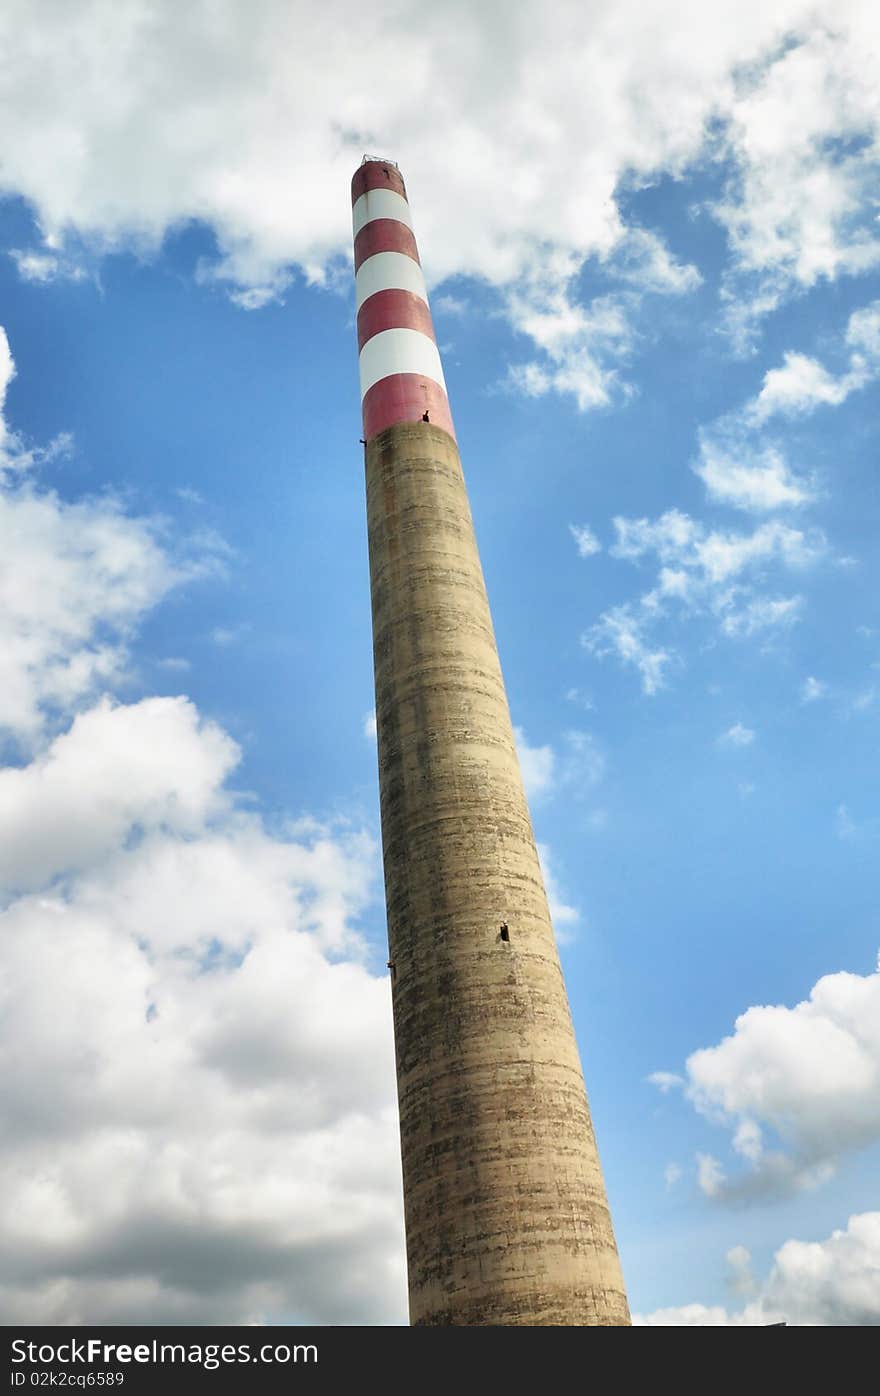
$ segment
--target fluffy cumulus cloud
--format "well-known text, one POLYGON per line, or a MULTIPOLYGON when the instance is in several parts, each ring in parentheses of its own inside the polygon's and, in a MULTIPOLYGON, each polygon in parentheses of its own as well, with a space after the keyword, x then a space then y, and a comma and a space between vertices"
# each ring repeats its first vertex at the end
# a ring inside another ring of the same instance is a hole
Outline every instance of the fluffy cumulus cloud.
POLYGON ((572 298, 565 279, 543 276, 536 282, 530 278, 527 286, 510 293, 507 298, 508 315, 516 329, 530 338, 543 353, 541 357, 511 367, 508 380, 515 389, 533 398, 552 392, 572 395, 581 410, 608 406, 617 390, 626 395, 630 388, 620 381, 617 364, 629 355, 633 342, 633 330, 625 304, 620 298, 605 296, 597 298, 588 306, 581 306, 572 298))
POLYGON ((743 266, 761 274, 774 290, 787 279, 803 286, 876 265, 880 252, 867 195, 877 175, 877 104, 871 90, 870 67, 876 60, 880 30, 870 8, 855 2, 841 6, 842 30, 817 23, 799 42, 786 44, 769 66, 746 76, 731 105, 728 138, 739 168, 718 214, 727 226, 743 266), (860 55, 855 45, 865 45, 860 55))
POLYGON ((121 707, 105 697, 95 707, 78 715, 71 726, 25 767, 0 769, 0 885, 10 892, 37 889, 71 868, 82 868, 120 844, 136 825, 140 830, 163 828, 184 835, 199 829, 213 812, 223 808, 222 781, 238 759, 237 747, 215 724, 200 722, 197 711, 184 699, 154 698, 121 707))
POLYGON ((586 798, 601 781, 605 771, 605 757, 594 735, 587 731, 572 729, 563 733, 557 749, 549 744, 533 747, 522 727, 516 727, 514 733, 519 761, 527 796, 531 800, 542 800, 564 790, 567 799, 580 800, 586 798))
POLYGON ((644 693, 653 694, 666 685, 669 671, 681 662, 677 650, 655 640, 656 629, 682 617, 708 617, 723 635, 733 639, 775 633, 797 621, 802 603, 800 596, 774 596, 761 589, 770 575, 804 574, 826 551, 825 539, 819 530, 804 530, 778 520, 768 521, 747 532, 710 528, 675 508, 654 520, 615 518, 617 541, 610 554, 639 566, 651 559, 658 569, 653 587, 634 601, 606 610, 583 636, 583 645, 598 658, 610 655, 638 671, 644 693))
MULTIPOLYGON (((0 327, 0 415, 3 412, 9 385, 16 373, 15 365, 5 328, 0 327)), ((3 465, 8 464, 6 443, 9 434, 5 419, 0 418, 2 425, 0 429, 0 445, 3 449, 4 458, 3 465)))
POLYGON ((812 501, 815 495, 810 482, 794 473, 780 448, 774 445, 752 443, 741 433, 728 427, 700 432, 698 459, 693 468, 703 482, 711 500, 754 513, 765 513, 785 507, 799 507, 812 501))
MULTIPOLYGON (((547 744, 533 747, 522 727, 515 727, 514 734, 526 795, 533 809, 541 810, 542 805, 563 792, 572 809, 589 801, 605 775, 605 758, 594 736, 583 730, 569 730, 563 734, 557 747, 547 744)), ((539 842, 538 851, 552 917, 558 941, 564 943, 572 938, 572 929, 581 918, 578 909, 567 902, 559 881, 554 857, 547 843, 539 842)), ((601 828, 606 816, 602 808, 591 808, 586 815, 586 826, 591 829, 601 828)))
MULTIPOLYGON (((128 641, 143 615, 174 588, 211 574, 223 564, 219 542, 203 536, 195 545, 172 546, 163 539, 162 521, 133 518, 108 496, 71 503, 34 484, 33 469, 47 453, 28 449, 0 417, 0 535, 4 562, 0 572, 0 732, 25 744, 35 741, 52 714, 69 710, 124 675, 129 658, 128 641)), ((15 370, 5 333, 0 329, 0 399, 15 370)))
POLYGON ((364 150, 398 158, 407 175, 433 283, 459 273, 496 286, 515 326, 531 336, 538 353, 515 367, 512 381, 527 393, 567 392, 584 408, 603 405, 623 390, 618 365, 632 349, 643 297, 691 292, 700 278, 649 228, 626 222, 619 190, 665 173, 680 176, 720 156, 727 174, 723 192, 707 210, 728 234, 730 316, 749 323, 793 289, 869 268, 879 257, 870 193, 876 168, 877 109, 873 96, 880 28, 872 6, 841 0, 831 25, 809 0, 669 6, 605 0, 540 4, 380 4, 359 15, 343 0, 317 6, 268 0, 247 14, 231 0, 178 7, 169 0, 95 0, 73 7, 51 0, 11 0, 0 18, 4 63, 0 92, 7 115, 0 141, 1 187, 32 202, 41 236, 15 253, 22 275, 37 281, 76 274, 104 249, 130 245, 147 254, 187 220, 200 220, 215 232, 218 251, 199 268, 202 281, 222 281, 244 308, 257 308, 282 291, 295 268, 312 281, 325 281, 348 255, 347 180, 364 150), (577 276, 587 259, 605 283, 599 295, 583 300, 577 276))
POLYGON ((828 684, 814 676, 807 676, 803 682, 800 692, 801 703, 811 703, 819 700, 826 696, 828 691, 828 684))
POLYGON ((839 405, 856 386, 861 386, 861 373, 855 378, 848 374, 837 378, 815 360, 801 353, 791 352, 785 353, 783 366, 769 371, 765 376, 764 383, 750 411, 753 420, 761 422, 776 414, 791 415, 810 412, 820 405, 839 405))
POLYGON ((698 454, 693 466, 713 502, 758 514, 784 509, 798 509, 816 501, 820 493, 814 480, 802 470, 792 469, 782 440, 766 438, 767 431, 782 420, 806 416, 821 407, 838 406, 854 392, 867 386, 880 372, 880 302, 875 301, 853 313, 833 350, 840 365, 830 368, 802 352, 786 351, 782 365, 766 371, 759 392, 739 409, 728 413, 699 432, 698 454))
POLYGON ((643 693, 653 695, 666 685, 668 669, 678 660, 673 651, 651 643, 647 635, 648 626, 645 617, 638 614, 637 609, 627 604, 607 610, 589 631, 582 636, 582 644, 592 654, 600 658, 614 655, 622 664, 634 667, 639 674, 643 693))
POLYGON ((601 544, 592 529, 586 525, 572 525, 568 527, 577 548, 578 554, 582 559, 595 555, 602 550, 601 544))
MULTIPOLYGON (((790 1008, 784 1005, 752 1006, 736 1019, 733 1032, 716 1045, 698 1050, 687 1059, 682 1085, 687 1099, 706 1118, 727 1129, 737 1168, 730 1176, 716 1157, 699 1155, 698 1183, 706 1195, 721 1199, 759 1197, 815 1187, 830 1177, 842 1156, 880 1140, 880 969, 865 975, 841 971, 818 980, 807 999, 790 1008)), ((653 1081, 663 1090, 677 1083, 673 1073, 662 1072, 653 1081)))
POLYGON ((538 842, 537 849, 552 920, 557 941, 561 946, 569 943, 574 937, 574 931, 580 920, 580 910, 566 901, 564 892, 557 878, 551 852, 546 843, 538 842))
POLYGON ((848 362, 839 373, 832 372, 817 360, 798 352, 786 352, 782 367, 768 370, 758 395, 745 409, 746 420, 760 424, 777 415, 789 417, 811 413, 821 406, 838 406, 853 392, 864 387, 880 373, 880 302, 875 301, 850 315, 844 337, 848 362))
MULTIPOLYGON (((0 1108, 3 1118, 0 1307, 6 1321, 247 1321, 284 1314, 318 1321, 393 1321, 404 1316, 400 1247, 400 1200, 387 982, 367 970, 352 922, 369 891, 374 863, 370 846, 325 832, 288 840, 270 837, 254 818, 228 815, 183 835, 155 826, 133 843, 125 838, 54 887, 6 900, 0 954, 6 1003, 0 1108)), ((216 753, 195 750, 205 737, 190 728, 191 757, 210 764, 216 753)))
POLYGON ((517 727, 514 731, 517 753, 527 797, 531 800, 540 799, 553 789, 556 765, 556 755, 549 743, 541 746, 531 746, 522 727, 517 727))
POLYGON ((719 738, 719 743, 723 745, 742 748, 751 745, 755 739, 755 731, 744 726, 741 722, 737 722, 723 733, 719 738))
POLYGON ((684 594, 693 587, 723 587, 733 582, 755 564, 778 560, 793 568, 808 565, 822 552, 823 541, 819 535, 807 536, 800 530, 779 522, 765 523, 749 534, 711 530, 674 508, 655 520, 618 518, 613 521, 618 536, 613 555, 632 562, 654 554, 662 565, 659 590, 668 595, 684 594))
POLYGON ((378 853, 371 839, 355 829, 304 822, 271 831, 229 785, 241 755, 234 740, 183 696, 120 701, 111 691, 141 617, 202 563, 182 564, 158 527, 102 500, 71 504, 40 488, 11 431, 3 437, 14 460, 0 487, 3 689, 0 723, 18 742, 15 763, 0 768, 0 999, 4 1024, 0 1055, 0 1309, 4 1322, 247 1322, 286 1316, 319 1322, 396 1322, 405 1316, 400 1183, 388 977, 375 972, 357 921, 373 892, 378 853))
POLYGON ((738 1245, 726 1255, 730 1271, 730 1287, 741 1296, 752 1295, 740 1310, 694 1303, 634 1316, 637 1324, 652 1326, 760 1326, 782 1322, 800 1326, 880 1326, 880 1211, 851 1216, 846 1227, 819 1241, 788 1240, 777 1250, 768 1278, 760 1284, 752 1275, 749 1251, 738 1245))

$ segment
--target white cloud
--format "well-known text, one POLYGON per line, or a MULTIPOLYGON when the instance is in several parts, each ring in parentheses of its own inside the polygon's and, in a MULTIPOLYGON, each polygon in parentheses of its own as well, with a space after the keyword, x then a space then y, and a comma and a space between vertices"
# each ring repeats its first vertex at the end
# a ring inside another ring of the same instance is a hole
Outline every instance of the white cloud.
POLYGON ((864 387, 880 373, 880 301, 875 301, 850 315, 844 338, 845 345, 849 351, 849 362, 844 372, 835 375, 815 359, 801 353, 790 351, 785 354, 783 367, 767 371, 759 395, 745 407, 743 415, 746 421, 759 426, 777 413, 784 416, 806 415, 822 405, 832 406, 841 404, 851 393, 864 387))
MULTIPOLYGON (((291 281, 287 276, 278 275, 270 284, 230 291, 229 297, 233 304, 246 311, 257 311, 278 300, 291 281)), ((209 283, 214 280, 224 281, 224 276, 218 277, 204 270, 199 280, 209 283)))
POLYGON ((700 534, 700 526, 687 515, 674 508, 666 512, 655 521, 617 517, 613 521, 618 540, 612 549, 612 555, 629 560, 638 560, 647 552, 655 551, 662 562, 678 561, 692 550, 694 541, 700 534))
POLYGON ((586 558, 596 554, 601 551, 601 544, 592 529, 585 525, 570 525, 569 530, 575 542, 580 558, 586 558))
POLYGON ((698 563, 711 583, 719 583, 734 577, 756 564, 777 559, 789 568, 798 569, 811 565, 824 551, 824 540, 818 532, 810 535, 782 523, 774 522, 761 525, 750 535, 723 534, 719 532, 711 532, 697 545, 696 552, 698 563))
POLYGON ((388 985, 353 959, 327 958, 312 921, 326 919, 320 904, 337 906, 325 928, 330 943, 351 943, 343 922, 366 896, 363 865, 341 863, 350 889, 339 893, 331 863, 305 845, 271 839, 255 823, 187 841, 158 833, 131 853, 119 849, 64 897, 26 896, 5 909, 1 955, 11 1014, 4 1037, 0 1111, 3 1117, 0 1304, 4 1317, 57 1322, 250 1321, 295 1312, 319 1321, 395 1322, 405 1311, 388 985))
POLYGON ((828 684, 812 676, 807 676, 802 684, 800 694, 801 702, 805 704, 816 701, 826 696, 828 689, 828 684))
POLYGON ((288 838, 269 835, 256 815, 243 811, 223 784, 238 755, 234 743, 183 699, 148 699, 127 708, 105 702, 83 715, 29 766, 0 772, 0 804, 7 892, 0 949, 8 1015, 0 1052, 0 1181, 0 1310, 8 1320, 249 1322, 291 1312, 319 1321, 395 1322, 404 1314, 398 1150, 387 978, 370 973, 354 920, 372 893, 377 851, 364 835, 314 826, 288 838))
POLYGON ((591 696, 583 690, 577 687, 571 687, 566 691, 565 696, 566 701, 574 704, 586 711, 592 711, 595 707, 591 696))
POLYGON ((4 416, 5 404, 8 388, 16 374, 16 368, 5 329, 0 325, 0 452, 0 467, 7 464, 9 432, 4 416))
POLYGON ((667 669, 678 659, 674 649, 653 642, 652 631, 661 623, 675 617, 706 617, 714 620, 723 636, 738 639, 789 626, 799 618, 803 603, 802 597, 771 597, 756 590, 771 568, 803 571, 816 562, 826 550, 825 538, 817 529, 806 532, 779 521, 767 521, 748 533, 709 529, 681 511, 673 508, 654 520, 614 518, 617 542, 609 551, 612 556, 636 563, 653 556, 659 565, 655 585, 636 601, 610 608, 586 633, 582 643, 599 657, 612 654, 641 673, 643 692, 653 694, 665 685, 667 669))
MULTIPOLYGON (((849 356, 847 369, 836 376, 816 360, 794 351, 785 354, 783 367, 767 371, 759 394, 736 411, 730 412, 699 432, 699 452, 693 468, 713 501, 753 513, 764 513, 785 508, 800 508, 818 499, 816 481, 792 470, 779 443, 762 441, 757 434, 772 417, 808 414, 821 404, 839 405, 855 390, 863 387, 880 372, 880 302, 874 302, 851 315, 843 340, 849 356)), ((852 563, 853 559, 838 559, 840 565, 852 563)))
POLYGON ((803 606, 803 598, 799 596, 785 597, 763 597, 750 602, 742 610, 726 614, 720 623, 723 633, 734 638, 749 637, 761 631, 776 628, 785 628, 799 621, 803 606))
POLYGON ((218 790, 240 757, 236 745, 214 724, 201 722, 194 707, 184 698, 150 698, 132 706, 116 706, 108 699, 75 719, 72 726, 27 767, 0 769, 0 889, 21 891, 45 885, 60 873, 83 868, 125 840, 135 825, 141 830, 165 829, 185 836, 205 823, 219 799, 218 790))
POLYGON ((570 799, 578 800, 585 796, 602 781, 605 771, 605 758, 594 736, 586 731, 570 729, 564 733, 560 768, 560 785, 570 799))
MULTIPOLYGON (((772 417, 806 415, 820 405, 837 405, 880 373, 880 302, 874 302, 851 315, 842 341, 849 355, 847 369, 836 375, 814 359, 795 351, 785 353, 783 366, 766 372, 759 394, 736 411, 730 412, 699 432, 699 455, 693 466, 713 501, 755 513, 764 513, 783 508, 800 508, 817 500, 817 482, 792 470, 779 443, 767 443, 756 435, 772 417)), ((838 559, 839 565, 851 564, 853 559, 838 559)))
POLYGON ((772 309, 791 289, 866 271, 880 260, 871 190, 876 186, 878 114, 870 74, 880 46, 876 17, 870 7, 851 2, 840 7, 840 28, 814 23, 799 42, 783 45, 769 65, 747 73, 732 100, 726 139, 738 171, 715 212, 729 231, 739 271, 754 278, 740 282, 739 294, 763 300, 762 310, 772 309))
POLYGON ((362 719, 362 728, 364 737, 370 741, 375 741, 377 737, 377 722, 375 709, 371 709, 362 719))
POLYGON ((543 353, 543 358, 512 366, 507 377, 510 384, 530 398, 552 393, 573 395, 581 411, 610 405, 614 395, 626 395, 631 389, 620 380, 616 363, 629 355, 634 339, 630 309, 620 297, 599 296, 588 306, 579 305, 572 297, 567 268, 557 275, 551 267, 550 271, 507 294, 507 312, 515 330, 530 337, 543 353))
POLYGON ((56 278, 59 263, 57 257, 51 254, 13 250, 10 254, 15 262, 18 271, 23 280, 45 283, 56 278))
POLYGON ((849 319, 846 334, 846 342, 852 353, 851 372, 855 372, 860 367, 873 374, 880 372, 880 300, 876 300, 868 305, 852 313, 849 319))
MULTIPOLYGON (((725 1326, 734 1322, 722 1305, 708 1306, 698 1303, 693 1303, 659 1309, 647 1314, 633 1313, 633 1326, 725 1326)), ((767 1321, 762 1317, 759 1322, 762 1324, 767 1321)))
POLYGON ((726 1180, 724 1171, 719 1161, 711 1155, 697 1153, 697 1179, 700 1190, 708 1197, 715 1197, 720 1193, 726 1180))
POLYGON ((718 737, 719 743, 730 746, 743 747, 751 745, 755 739, 755 732, 738 722, 718 737))
MULTIPOLYGON (((172 552, 167 528, 161 520, 129 517, 114 499, 106 497, 67 502, 51 491, 40 488, 30 477, 35 464, 69 448, 69 437, 62 435, 46 450, 29 450, 0 416, 0 475, 0 535, 4 564, 0 572, 0 728, 24 742, 36 742, 49 714, 70 711, 122 677, 129 659, 128 644, 142 618, 175 587, 220 571, 224 544, 207 533, 172 552)), ((5 333, 0 329, 0 406, 16 370, 5 333)))
POLYGON ((742 438, 722 439, 709 432, 700 432, 699 460, 694 465, 695 473, 703 480, 710 498, 733 507, 759 513, 785 507, 802 507, 816 497, 809 483, 794 474, 778 448, 770 446, 759 448, 750 447, 742 438))
POLYGON ((0 577, 0 725, 28 740, 35 737, 47 711, 68 707, 119 678, 128 660, 127 641, 140 618, 176 586, 209 570, 211 561, 175 564, 159 543, 156 530, 149 520, 133 519, 107 498, 68 504, 49 491, 39 492, 26 484, 0 491, 0 532, 6 564, 0 577))
POLYGON ((555 754, 551 746, 530 746, 522 727, 515 727, 514 734, 520 768, 527 797, 531 800, 539 799, 549 794, 553 790, 556 764, 555 754))
MULTIPOLYGON (((0 533, 3 539, 0 722, 32 743, 26 764, 0 767, 0 968, 4 1009, 0 1073, 0 1315, 9 1323, 259 1322, 285 1315, 323 1323, 403 1321, 406 1297, 388 976, 375 973, 357 920, 373 894, 379 862, 373 840, 357 830, 305 820, 273 834, 227 784, 240 755, 234 741, 183 697, 150 697, 125 705, 91 690, 113 685, 139 620, 173 587, 212 561, 175 561, 159 523, 130 517, 106 500, 69 504, 22 478, 22 445, 7 432, 5 448, 17 464, 0 488, 0 533)), ((3 338, 0 356, 0 392, 14 370, 3 338)))
POLYGON ((46 284, 59 280, 83 280, 86 275, 85 268, 69 257, 60 256, 53 252, 18 249, 12 249, 9 254, 15 263, 19 275, 23 280, 39 284, 46 284))
POLYGON ((189 486, 175 488, 175 494, 186 503, 190 503, 194 505, 203 505, 205 501, 203 496, 200 492, 189 486))
POLYGON ((506 312, 514 329, 530 338, 543 356, 510 367, 507 383, 527 396, 536 397, 552 392, 573 396, 580 411, 603 407, 632 394, 633 388, 620 377, 619 366, 629 358, 638 341, 636 326, 645 293, 681 294, 701 284, 697 269, 677 264, 658 235, 641 229, 621 230, 621 239, 606 262, 610 279, 623 281, 630 288, 597 295, 588 304, 579 301, 576 283, 583 258, 569 249, 545 250, 540 260, 524 271, 504 295, 506 312))
POLYGON ((667 1094, 671 1090, 684 1086, 684 1078, 675 1073, 663 1071, 656 1071, 648 1076, 647 1080, 658 1087, 663 1094, 667 1094))
MULTIPOLYGON (((754 565, 776 559, 793 568, 807 566, 824 551, 824 541, 818 533, 809 534, 777 521, 764 523, 748 534, 709 530, 677 509, 671 509, 655 520, 615 518, 613 522, 619 539, 611 551, 613 556, 632 561, 638 560, 647 554, 655 553, 660 561, 677 569, 688 569, 692 574, 689 580, 714 586, 729 582, 754 565)), ((668 594, 676 594, 679 579, 673 570, 665 585, 668 594)))
POLYGON ((739 1123, 732 1140, 733 1149, 743 1157, 755 1162, 760 1158, 763 1151, 763 1136, 759 1125, 753 1120, 744 1117, 739 1123))
POLYGON ((839 838, 846 839, 854 837, 858 832, 858 826, 854 821, 847 806, 842 803, 837 807, 835 822, 835 830, 839 838))
POLYGON ((538 11, 512 15, 502 7, 478 12, 456 5, 445 15, 419 14, 418 27, 393 7, 379 6, 365 23, 337 1, 322 8, 268 2, 255 24, 229 12, 223 23, 194 10, 183 23, 171 3, 154 3, 147 27, 135 12, 110 12, 101 4, 78 14, 59 13, 37 59, 29 42, 37 19, 24 3, 6 10, 2 44, 9 57, 3 103, 17 118, 3 148, 5 183, 33 200, 53 246, 70 226, 104 244, 155 245, 167 227, 190 218, 203 218, 218 230, 224 274, 257 289, 271 285, 290 263, 299 263, 313 279, 324 274, 329 256, 346 250, 350 234, 343 192, 363 149, 378 142, 402 162, 420 206, 420 227, 445 226, 447 237, 430 239, 435 277, 461 270, 507 280, 530 263, 536 241, 552 232, 560 248, 609 252, 620 235, 613 190, 620 172, 632 164, 645 169, 697 153, 717 81, 735 59, 772 39, 778 25, 761 23, 750 36, 733 34, 720 46, 702 23, 686 62, 691 90, 679 83, 680 47, 667 56, 649 41, 623 51, 614 10, 601 8, 589 17, 558 14, 552 34, 536 22, 538 11), (378 69, 411 74, 392 85, 368 80, 378 69), (296 138, 298 179, 288 179, 290 133, 296 138), (444 58, 450 32, 458 34, 455 65, 444 58), (584 67, 606 75, 603 87, 584 82, 584 67), (454 129, 441 119, 447 101, 457 113, 454 129), (641 113, 646 94, 656 106, 648 123, 641 113), (67 95, 61 111, 49 95, 60 91, 67 95), (450 236, 448 207, 460 210, 450 236), (713 49, 709 72, 703 35, 713 49), (509 168, 521 173, 512 186, 509 168))
POLYGON ((680 1180, 683 1175, 683 1171, 680 1165, 674 1162, 669 1162, 664 1169, 664 1181, 667 1188, 672 1188, 680 1180))
MULTIPOLYGON (((517 7, 452 5, 419 13, 382 3, 360 18, 341 0, 320 6, 265 0, 256 19, 228 6, 221 11, 154 0, 148 11, 97 1, 85 7, 53 7, 51 26, 27 0, 9 0, 0 19, 4 64, 0 93, 7 118, 0 140, 3 192, 20 194, 34 206, 43 240, 17 252, 23 275, 44 279, 84 258, 124 246, 148 255, 171 229, 197 219, 215 231, 219 258, 200 269, 203 282, 228 283, 239 305, 251 310, 282 294, 295 267, 311 283, 327 283, 349 255, 350 232, 344 191, 363 150, 381 148, 400 160, 408 178, 430 279, 472 275, 499 287, 526 286, 538 261, 567 262, 570 281, 588 257, 610 286, 624 282, 644 292, 684 293, 698 283, 695 269, 681 265, 652 229, 625 225, 618 189, 665 174, 680 177, 712 155, 724 157, 727 184, 714 212, 731 239, 731 293, 775 304, 792 288, 874 266, 878 256, 871 195, 875 172, 877 26, 869 6, 841 0, 832 30, 820 24, 810 0, 649 10, 632 0, 556 7, 550 26, 536 0, 517 7), (291 140, 296 150, 296 178, 289 177, 291 140), (375 81, 376 73, 395 72, 395 82, 375 81)), ((582 407, 604 404, 618 388, 613 359, 630 348, 631 329, 613 344, 578 330, 559 354, 521 366, 516 379, 526 390, 571 392, 582 407)), ((593 318, 595 305, 574 311, 593 318)))
POLYGON ((463 316, 468 313, 469 306, 467 301, 461 297, 447 293, 433 297, 431 301, 432 311, 436 314, 456 317, 463 316))
POLYGON ((209 639, 220 648, 227 648, 239 644, 251 627, 247 622, 234 626, 216 626, 211 629, 209 639))
POLYGON ((645 292, 678 295, 695 291, 702 283, 702 278, 696 266, 678 263, 664 242, 654 231, 631 226, 626 232, 609 260, 615 274, 623 280, 632 283, 645 292))
POLYGON ((747 1295, 753 1293, 756 1287, 751 1268, 751 1255, 747 1248, 740 1244, 731 1248, 727 1253, 725 1258, 731 1270, 730 1287, 736 1294, 747 1295))
POLYGON ((784 368, 768 370, 758 397, 750 407, 749 413, 753 421, 760 423, 777 413, 788 415, 810 412, 819 405, 839 405, 860 382, 847 375, 837 379, 817 361, 797 352, 787 352, 784 357, 784 368))
POLYGON ((672 651, 651 645, 646 638, 644 621, 628 606, 619 606, 603 614, 592 628, 582 636, 582 644, 599 658, 614 654, 623 664, 634 667, 640 675, 643 692, 647 695, 653 695, 666 685, 666 671, 675 662, 676 656, 672 651))
POLYGON ((539 747, 531 746, 522 727, 515 727, 514 736, 526 793, 530 800, 541 800, 563 789, 571 800, 583 799, 603 778, 605 767, 605 758, 591 733, 574 729, 564 732, 559 751, 548 744, 539 747))
POLYGON ((880 970, 866 976, 841 971, 818 980, 807 999, 790 1008, 783 1005, 751 1007, 737 1018, 733 1033, 715 1046, 695 1051, 686 1061, 686 1096, 701 1114, 731 1130, 733 1151, 749 1164, 748 1172, 726 1179, 714 1174, 710 1195, 726 1198, 759 1196, 818 1186, 829 1177, 841 1157, 880 1138, 880 970))
POLYGON ((574 936, 574 929, 580 921, 580 913, 578 909, 565 901, 565 896, 558 882, 552 863, 552 855, 547 844, 539 841, 537 845, 538 854, 552 921, 557 942, 561 945, 569 944, 574 936))
POLYGON ((727 1259, 734 1272, 732 1286, 739 1294, 758 1293, 741 1310, 731 1311, 722 1306, 707 1306, 697 1303, 657 1310, 647 1315, 635 1315, 635 1324, 653 1326, 760 1326, 782 1322, 797 1326, 880 1326, 880 1285, 876 1282, 880 1267, 880 1211, 851 1216, 845 1230, 837 1230, 821 1242, 787 1241, 777 1250, 768 1279, 760 1286, 751 1275, 749 1251, 739 1245, 728 1252, 727 1259))

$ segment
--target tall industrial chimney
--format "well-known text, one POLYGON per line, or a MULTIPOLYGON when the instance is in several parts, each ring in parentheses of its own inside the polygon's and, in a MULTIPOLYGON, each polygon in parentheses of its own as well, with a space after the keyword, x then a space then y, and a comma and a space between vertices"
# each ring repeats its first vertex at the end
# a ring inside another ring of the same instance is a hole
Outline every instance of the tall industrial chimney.
POLYGON ((365 454, 382 829, 401 1132, 411 1323, 433 1325, 627 1325, 630 1319, 569 1009, 525 796, 462 471, 403 179, 394 163, 366 157, 352 181, 357 317, 365 454))

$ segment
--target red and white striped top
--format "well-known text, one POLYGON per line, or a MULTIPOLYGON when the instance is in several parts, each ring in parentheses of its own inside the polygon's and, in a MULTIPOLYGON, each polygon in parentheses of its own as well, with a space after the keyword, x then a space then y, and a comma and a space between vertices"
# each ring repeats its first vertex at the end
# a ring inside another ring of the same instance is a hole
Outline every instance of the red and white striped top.
POLYGON ((354 251, 359 359, 364 438, 368 441, 379 432, 399 423, 427 420, 455 435, 403 178, 393 164, 367 159, 352 179, 354 251))

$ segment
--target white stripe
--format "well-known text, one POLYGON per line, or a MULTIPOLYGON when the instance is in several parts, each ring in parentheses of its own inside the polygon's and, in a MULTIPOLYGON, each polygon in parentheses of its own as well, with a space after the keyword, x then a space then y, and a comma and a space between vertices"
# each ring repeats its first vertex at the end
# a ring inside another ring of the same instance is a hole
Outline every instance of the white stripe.
POLYGON ((364 261, 356 274, 356 310, 370 295, 385 289, 404 289, 422 298, 427 304, 427 291, 420 265, 406 254, 395 252, 379 252, 364 261))
POLYGON ((445 382, 438 349, 433 340, 421 332, 405 328, 394 328, 379 333, 367 341, 360 353, 359 364, 362 399, 374 384, 391 375, 403 373, 418 374, 431 379, 445 389, 445 382))
POLYGON ((401 222, 411 229, 413 225, 407 200, 395 191, 380 188, 367 191, 358 198, 353 207, 352 215, 354 237, 368 222, 381 218, 393 219, 401 222))

